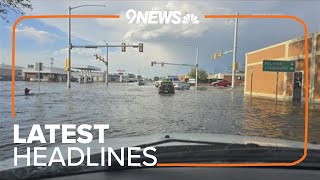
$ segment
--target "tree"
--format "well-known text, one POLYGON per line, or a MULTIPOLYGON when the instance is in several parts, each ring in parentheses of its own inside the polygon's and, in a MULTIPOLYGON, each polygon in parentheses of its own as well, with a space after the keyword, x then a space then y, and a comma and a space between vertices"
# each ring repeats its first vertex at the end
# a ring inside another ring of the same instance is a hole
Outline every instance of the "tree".
POLYGON ((25 13, 24 10, 25 9, 32 9, 32 4, 31 6, 30 0, 1 0, 0 3, 0 16, 4 21, 9 22, 8 17, 8 15, 10 12, 11 11, 17 14, 22 15, 25 13))
MULTIPOLYGON (((198 80, 202 82, 206 82, 207 80, 207 76, 208 76, 206 71, 201 69, 198 69, 198 80)), ((190 78, 191 78, 195 79, 196 77, 196 68, 192 68, 188 74, 190 80, 190 78)))
POLYGON ((156 76, 152 79, 155 81, 158 81, 160 78, 156 76))

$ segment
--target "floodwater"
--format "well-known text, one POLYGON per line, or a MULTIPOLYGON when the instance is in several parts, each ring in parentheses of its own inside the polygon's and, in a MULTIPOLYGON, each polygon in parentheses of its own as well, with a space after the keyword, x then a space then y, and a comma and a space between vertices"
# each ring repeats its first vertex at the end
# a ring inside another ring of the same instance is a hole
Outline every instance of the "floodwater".
MULTIPOLYGON (((72 83, 72 90, 67 90, 66 83, 41 83, 39 89, 39 83, 29 82, 16 82, 15 111, 15 118, 11 119, 11 82, 0 82, 0 160, 13 156, 13 147, 26 147, 26 144, 13 144, 13 124, 20 124, 20 137, 27 137, 33 124, 109 124, 110 128, 106 133, 106 138, 148 135, 158 133, 207 133, 241 135, 258 136, 303 141, 304 137, 305 108, 303 103, 297 105, 290 102, 279 102, 276 106, 274 100, 257 98, 252 99, 244 97, 242 88, 231 90, 221 88, 209 87, 205 90, 199 91, 190 90, 178 91, 173 95, 159 95, 154 85, 141 86, 115 83, 111 83, 107 86, 101 83, 83 84, 72 83), (23 96, 25 86, 32 90, 33 96, 23 96)), ((309 111, 309 141, 320 143, 320 107, 312 107, 309 111)), ((56 140, 61 142, 61 135, 58 131, 56 140)))

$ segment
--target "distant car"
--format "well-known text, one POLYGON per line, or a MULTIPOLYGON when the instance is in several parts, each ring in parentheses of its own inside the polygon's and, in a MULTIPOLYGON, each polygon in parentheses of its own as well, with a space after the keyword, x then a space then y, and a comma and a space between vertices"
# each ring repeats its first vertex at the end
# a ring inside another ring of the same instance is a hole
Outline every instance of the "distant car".
POLYGON ((190 79, 189 78, 188 83, 190 86, 195 86, 195 81, 196 83, 195 79, 190 79))
POLYGON ((175 92, 174 86, 172 82, 170 81, 162 81, 159 86, 158 92, 160 93, 158 94, 165 94, 170 93, 174 94, 175 92))
POLYGON ((231 82, 230 82, 226 80, 218 80, 217 82, 213 82, 209 85, 214 86, 221 86, 226 87, 231 86, 231 82))
POLYGON ((139 80, 138 83, 139 86, 146 85, 146 82, 142 80, 139 80))
POLYGON ((174 87, 175 89, 180 90, 189 90, 190 89, 190 85, 183 81, 175 81, 174 83, 173 81, 174 87))

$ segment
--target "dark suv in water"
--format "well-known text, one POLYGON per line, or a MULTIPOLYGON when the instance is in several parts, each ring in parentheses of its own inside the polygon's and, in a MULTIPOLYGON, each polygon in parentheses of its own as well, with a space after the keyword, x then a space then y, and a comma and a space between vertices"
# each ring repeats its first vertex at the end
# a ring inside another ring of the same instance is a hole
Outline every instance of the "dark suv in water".
POLYGON ((158 92, 160 93, 158 94, 163 94, 170 93, 174 94, 175 92, 173 83, 170 81, 162 81, 159 86, 158 92))

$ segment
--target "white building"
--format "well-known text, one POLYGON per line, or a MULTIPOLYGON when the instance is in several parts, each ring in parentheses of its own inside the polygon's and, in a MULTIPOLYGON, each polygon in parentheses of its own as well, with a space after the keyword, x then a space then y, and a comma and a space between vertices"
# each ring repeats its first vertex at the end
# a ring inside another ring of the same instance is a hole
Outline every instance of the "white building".
MULTIPOLYGON (((0 65, 0 80, 3 81, 11 81, 12 79, 12 66, 10 65, 6 65, 3 63, 1 64, 0 65)), ((15 79, 16 81, 20 81, 23 80, 23 76, 22 71, 23 67, 17 66, 15 66, 15 79)))
POLYGON ((37 71, 34 65, 28 65, 28 68, 24 68, 22 69, 22 73, 24 77, 24 80, 29 81, 36 81, 39 79, 41 79, 41 81, 60 82, 65 82, 67 79, 67 72, 65 72, 63 68, 51 67, 43 67, 42 71, 37 71), (40 74, 40 78, 39 76, 40 74))

